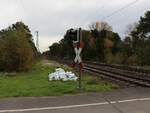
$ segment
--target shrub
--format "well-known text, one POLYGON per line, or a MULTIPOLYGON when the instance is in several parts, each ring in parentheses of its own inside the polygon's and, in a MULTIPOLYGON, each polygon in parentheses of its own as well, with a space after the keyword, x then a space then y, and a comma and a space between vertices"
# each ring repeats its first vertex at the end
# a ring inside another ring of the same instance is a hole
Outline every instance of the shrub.
POLYGON ((136 55, 133 55, 129 57, 126 62, 127 62, 128 65, 137 65, 138 63, 138 59, 136 55))

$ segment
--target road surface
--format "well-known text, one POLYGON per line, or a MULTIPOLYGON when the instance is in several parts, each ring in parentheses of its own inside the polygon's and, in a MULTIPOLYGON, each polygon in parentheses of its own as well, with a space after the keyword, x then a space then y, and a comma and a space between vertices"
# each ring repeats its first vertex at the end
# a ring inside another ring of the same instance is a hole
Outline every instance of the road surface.
POLYGON ((150 88, 142 88, 139 87, 135 88, 129 88, 116 90, 112 92, 94 93, 87 93, 75 95, 58 96, 46 97, 32 97, 18 98, 0 99, 0 113, 81 113, 131 113, 150 113, 150 88))

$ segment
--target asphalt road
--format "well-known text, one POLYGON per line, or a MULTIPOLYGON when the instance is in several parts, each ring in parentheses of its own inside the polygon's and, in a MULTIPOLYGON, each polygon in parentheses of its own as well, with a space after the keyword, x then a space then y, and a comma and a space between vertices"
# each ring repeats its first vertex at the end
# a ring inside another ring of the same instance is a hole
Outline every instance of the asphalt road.
POLYGON ((81 113, 130 113, 150 113, 150 88, 142 88, 138 87, 140 88, 129 88, 117 90, 112 92, 94 93, 88 93, 76 95, 71 95, 51 97, 37 97, 21 98, 17 98, 1 99, 0 102, 0 113, 81 113))

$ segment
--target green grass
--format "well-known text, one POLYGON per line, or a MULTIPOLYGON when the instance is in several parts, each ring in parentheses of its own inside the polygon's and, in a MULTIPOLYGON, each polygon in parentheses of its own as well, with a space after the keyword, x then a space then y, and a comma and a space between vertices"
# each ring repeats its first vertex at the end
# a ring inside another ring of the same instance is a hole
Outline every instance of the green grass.
MULTIPOLYGON (((74 94, 79 93, 78 89, 77 88, 78 82, 72 81, 62 82, 64 81, 48 81, 48 73, 53 72, 54 72, 55 68, 58 67, 62 67, 66 70, 72 70, 66 66, 61 65, 54 63, 56 62, 51 62, 51 65, 43 65, 43 63, 41 62, 34 65, 32 70, 28 72, 16 73, 0 73, 0 98, 13 97, 20 97, 39 96, 48 96, 57 95, 70 94, 74 94)), ((91 75, 84 74, 82 77, 83 82, 82 83, 83 89, 82 87, 82 92, 91 92, 108 91, 112 90, 118 86, 115 85, 101 80, 96 77, 89 76, 91 75)))

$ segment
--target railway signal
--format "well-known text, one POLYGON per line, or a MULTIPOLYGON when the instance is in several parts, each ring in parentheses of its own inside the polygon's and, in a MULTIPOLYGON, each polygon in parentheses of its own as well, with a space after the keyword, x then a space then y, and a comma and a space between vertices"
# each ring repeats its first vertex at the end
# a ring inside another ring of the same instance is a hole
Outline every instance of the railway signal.
POLYGON ((69 37, 72 41, 74 49, 76 56, 74 60, 73 66, 74 68, 77 63, 79 67, 79 89, 81 89, 81 77, 83 65, 81 56, 80 55, 82 51, 83 47, 82 36, 82 29, 80 28, 78 29, 71 29, 67 31, 67 33, 69 37))
POLYGON ((79 35, 79 30, 71 28, 71 30, 70 28, 67 32, 68 37, 72 40, 73 43, 78 43, 80 39, 78 38, 80 38, 79 35))

